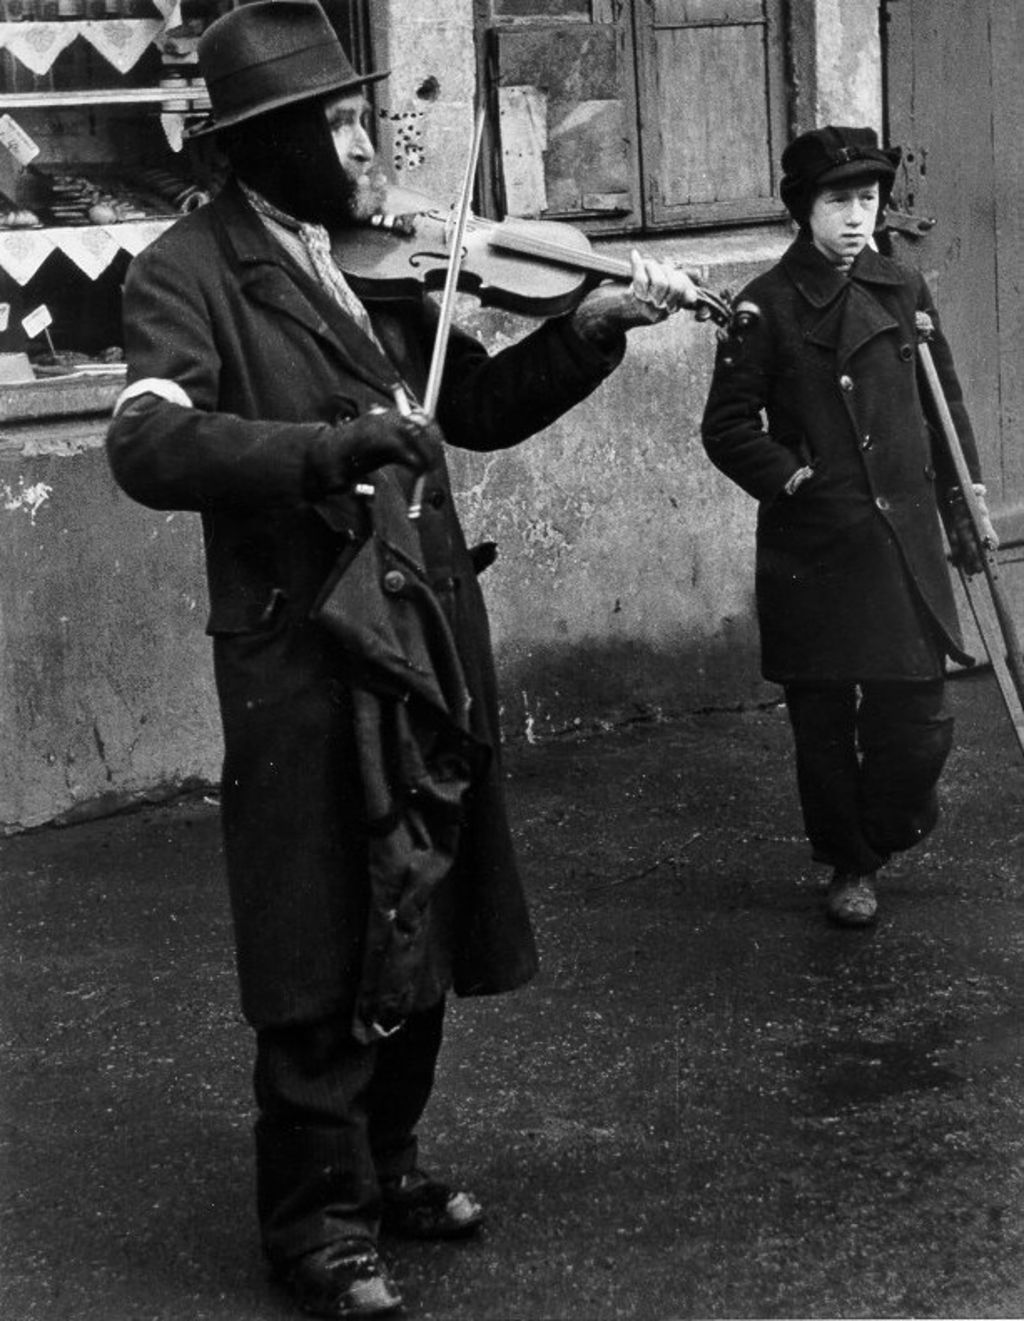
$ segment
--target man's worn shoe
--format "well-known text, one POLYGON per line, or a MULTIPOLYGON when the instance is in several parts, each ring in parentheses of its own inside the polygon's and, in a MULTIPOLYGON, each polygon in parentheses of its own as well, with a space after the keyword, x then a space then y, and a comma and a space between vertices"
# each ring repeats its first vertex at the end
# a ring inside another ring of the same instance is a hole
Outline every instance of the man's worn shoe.
POLYGON ((826 914, 833 922, 846 927, 864 927, 874 922, 877 911, 877 901, 871 877, 837 872, 830 883, 826 901, 826 914))
POLYGON ((448 1239, 468 1236, 478 1229, 484 1218, 483 1208, 470 1193, 455 1190, 421 1171, 415 1170, 399 1178, 381 1181, 382 1205, 381 1231, 408 1238, 425 1239, 448 1239))
POLYGON ((401 1308, 402 1298, 372 1244, 362 1240, 343 1240, 302 1256, 280 1272, 282 1282, 298 1305, 308 1314, 326 1318, 365 1318, 392 1314, 401 1308))

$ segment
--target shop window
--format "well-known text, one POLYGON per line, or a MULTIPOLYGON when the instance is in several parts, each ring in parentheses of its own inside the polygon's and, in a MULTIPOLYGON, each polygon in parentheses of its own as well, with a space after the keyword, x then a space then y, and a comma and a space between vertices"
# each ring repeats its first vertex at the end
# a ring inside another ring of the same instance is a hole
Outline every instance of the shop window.
POLYGON ((220 0, 4 0, 0 30, 0 350, 3 381, 61 379, 82 373, 117 376, 121 365, 120 290, 129 259, 183 212, 201 203, 208 195, 189 152, 181 149, 186 128, 207 113, 208 101, 195 64, 195 50, 202 28, 222 11, 220 0))
MULTIPOLYGON (((121 336, 121 289, 129 260, 184 213, 205 202, 217 186, 223 166, 211 144, 189 143, 188 129, 204 119, 210 106, 197 66, 197 45, 204 29, 238 0, 0 0, 0 388, 0 412, 12 414, 12 399, 39 400, 38 386, 46 384, 48 409, 66 381, 109 377, 115 392, 124 369, 121 336)), ((357 66, 370 59, 367 0, 323 0, 324 7, 357 66)), ((66 399, 83 392, 67 389, 66 399)))
POLYGON ((571 220, 597 231, 651 230, 774 220, 784 214, 777 196, 777 162, 786 134, 788 96, 783 21, 784 0, 476 0, 477 37, 492 126, 484 169, 483 204, 497 214, 571 220))

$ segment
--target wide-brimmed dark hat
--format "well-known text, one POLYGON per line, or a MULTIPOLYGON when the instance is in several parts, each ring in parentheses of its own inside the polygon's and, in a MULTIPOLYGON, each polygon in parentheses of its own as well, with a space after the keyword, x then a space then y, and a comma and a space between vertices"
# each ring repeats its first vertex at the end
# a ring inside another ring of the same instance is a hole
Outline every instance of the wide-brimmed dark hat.
POLYGON ((388 76, 388 71, 357 74, 321 6, 314 0, 249 0, 215 20, 203 34, 198 45, 198 66, 205 80, 211 103, 211 117, 189 135, 195 137, 233 126, 261 114, 301 100, 352 90, 388 76))
POLYGON ((893 182, 902 154, 900 148, 884 148, 879 145, 877 134, 872 128, 828 125, 799 135, 784 149, 781 160, 783 175, 780 188, 781 199, 798 220, 804 218, 796 213, 809 209, 812 195, 820 188, 852 178, 875 177, 884 188, 893 182))

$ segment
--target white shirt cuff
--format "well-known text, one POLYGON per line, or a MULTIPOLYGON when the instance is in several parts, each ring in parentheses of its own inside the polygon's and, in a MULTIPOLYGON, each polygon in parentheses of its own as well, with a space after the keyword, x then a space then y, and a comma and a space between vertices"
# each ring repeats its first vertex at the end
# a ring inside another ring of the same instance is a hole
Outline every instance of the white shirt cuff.
POLYGON ((152 394, 177 405, 188 408, 193 407, 192 401, 182 387, 176 381, 160 378, 143 378, 129 385, 119 396, 114 406, 113 414, 115 418, 126 404, 133 399, 146 394, 152 394))

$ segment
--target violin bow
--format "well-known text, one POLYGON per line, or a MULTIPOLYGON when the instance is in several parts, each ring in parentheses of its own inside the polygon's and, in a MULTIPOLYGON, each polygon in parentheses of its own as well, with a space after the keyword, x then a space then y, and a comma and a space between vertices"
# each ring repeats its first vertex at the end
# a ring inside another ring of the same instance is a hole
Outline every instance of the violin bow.
MULTIPOLYGON (((430 367, 422 406, 429 418, 434 419, 439 398, 454 312, 458 283, 464 252, 464 238, 471 210, 472 197, 485 123, 485 110, 481 107, 477 110, 470 153, 455 215, 455 221, 450 240, 450 252, 430 367)), ((412 520, 418 519, 421 513, 425 474, 420 474, 416 480, 407 515, 412 520)))

